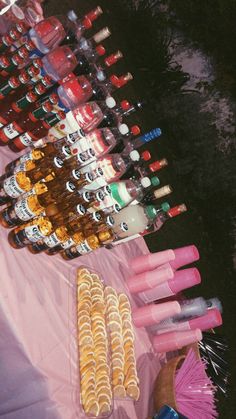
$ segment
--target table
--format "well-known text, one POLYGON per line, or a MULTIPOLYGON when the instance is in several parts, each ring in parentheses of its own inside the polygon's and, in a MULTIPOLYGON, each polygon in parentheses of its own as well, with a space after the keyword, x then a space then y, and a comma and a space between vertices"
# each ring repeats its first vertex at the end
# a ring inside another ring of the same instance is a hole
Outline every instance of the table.
MULTIPOLYGON (((68 262, 57 256, 51 257, 43 254, 33 255, 26 249, 16 250, 10 247, 7 241, 8 230, 0 227, 0 243, 1 247, 0 260, 1 273, 0 280, 0 351, 1 355, 0 368, 1 385, 0 402, 0 416, 4 419, 83 419, 83 414, 80 410, 78 400, 77 381, 78 377, 75 323, 75 299, 73 298, 75 282, 75 269, 80 265, 87 265, 101 273, 105 281, 113 286, 119 292, 128 292, 124 281, 130 275, 129 258, 148 252, 147 246, 142 238, 121 245, 111 250, 100 249, 93 253, 68 262)), ((153 353, 148 335, 144 329, 135 329, 138 372, 141 382, 141 398, 136 404, 131 401, 116 401, 111 418, 118 419, 144 419, 152 413, 152 388, 162 360, 153 353)), ((1 152, 1 167, 17 156, 2 147, 1 152)), ((131 306, 136 305, 131 297, 131 306)))

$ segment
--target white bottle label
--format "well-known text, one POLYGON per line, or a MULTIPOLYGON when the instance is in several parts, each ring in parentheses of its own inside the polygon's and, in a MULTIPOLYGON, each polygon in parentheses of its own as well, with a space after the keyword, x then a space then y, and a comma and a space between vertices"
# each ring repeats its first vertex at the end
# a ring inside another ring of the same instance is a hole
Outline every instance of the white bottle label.
POLYGON ((14 172, 15 173, 17 173, 21 171, 25 171, 26 165, 25 163, 21 163, 15 167, 14 172))
POLYGON ((76 246, 77 251, 81 254, 85 254, 93 251, 93 249, 89 246, 87 241, 86 240, 80 244, 76 246))
POLYGON ((75 243, 73 239, 71 237, 70 239, 63 243, 61 243, 61 245, 64 250, 69 248, 74 245, 75 245, 75 243))
POLYGON ((12 123, 8 125, 3 129, 4 134, 10 139, 12 139, 19 135, 19 132, 14 128, 14 124, 12 123))
POLYGON ((3 184, 4 191, 5 191, 7 195, 13 198, 16 198, 20 196, 24 191, 24 190, 19 187, 21 186, 19 186, 15 176, 13 175, 5 180, 3 184))
POLYGON ((34 217, 35 215, 35 213, 29 208, 28 204, 28 200, 29 199, 25 198, 23 199, 22 199, 16 203, 14 208, 15 210, 15 212, 19 219, 20 219, 23 221, 27 221, 34 217))
POLYGON ((33 151, 29 152, 21 156, 19 162, 21 163, 25 163, 25 162, 33 160, 32 156, 32 152, 33 151))
POLYGON ((44 243, 49 247, 52 248, 56 246, 61 243, 61 240, 58 238, 56 233, 54 233, 44 239, 44 243))
POLYGON ((23 145, 28 146, 32 144, 32 140, 29 134, 27 133, 25 133, 21 135, 20 134, 19 139, 23 145))
POLYGON ((38 225, 31 225, 33 226, 29 226, 25 227, 25 233, 28 239, 32 242, 37 242, 37 241, 45 238, 46 236, 42 234, 42 232, 40 230, 38 225))

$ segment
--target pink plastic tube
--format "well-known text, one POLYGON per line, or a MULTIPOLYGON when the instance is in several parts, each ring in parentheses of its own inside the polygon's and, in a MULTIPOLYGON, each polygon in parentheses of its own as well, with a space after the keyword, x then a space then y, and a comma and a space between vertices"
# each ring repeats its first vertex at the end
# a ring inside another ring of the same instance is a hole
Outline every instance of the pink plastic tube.
POLYGON ((169 262, 173 269, 178 269, 178 268, 191 263, 195 261, 199 260, 199 254, 198 250, 195 245, 191 245, 179 248, 174 250, 170 250, 170 249, 163 251, 140 256, 131 260, 130 265, 134 273, 138 274, 150 270, 152 270, 163 264, 169 262))
POLYGON ((131 293, 138 293, 143 291, 147 289, 153 288, 158 285, 174 277, 174 271, 168 263, 166 264, 161 266, 154 270, 141 273, 137 275, 135 275, 131 277, 127 280, 127 285, 131 293))
POLYGON ((160 336, 155 336, 153 339, 153 346, 156 352, 160 353, 173 351, 176 350, 180 349, 183 347, 201 340, 202 338, 202 333, 200 329, 194 329, 196 330, 184 331, 177 331, 179 332, 174 331, 163 334, 160 336))
POLYGON ((168 302, 160 304, 154 304, 146 305, 137 309, 133 310, 132 314, 133 322, 136 327, 143 327, 151 325, 159 322, 173 315, 180 313, 181 309, 180 304, 175 301, 171 302, 168 302))
POLYGON ((218 309, 214 308, 207 311, 205 315, 198 317, 188 321, 185 321, 177 323, 172 323, 171 325, 167 325, 166 329, 158 330, 153 330, 155 326, 153 327, 152 331, 157 335, 161 335, 171 331, 184 331, 189 330, 200 329, 204 331, 218 327, 222 325, 222 317, 220 312, 218 309))
POLYGON ((182 270, 176 272, 173 278, 167 281, 160 284, 155 287, 140 293, 138 295, 143 302, 146 303, 152 302, 157 300, 171 296, 178 293, 183 290, 199 284, 201 281, 201 277, 198 269, 194 268, 191 268, 182 270))

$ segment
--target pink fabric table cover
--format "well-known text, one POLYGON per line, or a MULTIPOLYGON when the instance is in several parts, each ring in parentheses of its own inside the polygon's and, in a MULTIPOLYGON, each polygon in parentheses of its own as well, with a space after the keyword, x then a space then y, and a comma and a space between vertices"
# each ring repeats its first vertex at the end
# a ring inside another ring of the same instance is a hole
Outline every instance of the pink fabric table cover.
MULTIPOLYGON (((124 281, 130 275, 129 258, 148 252, 145 242, 140 238, 110 250, 100 249, 89 255, 67 262, 59 256, 50 257, 44 254, 32 256, 26 249, 13 250, 7 242, 8 231, 1 227, 0 232, 1 251, 0 255, 1 269, 0 291, 1 295, 0 314, 1 327, 0 336, 0 348, 2 361, 0 365, 1 388, 0 405, 0 416, 4 419, 81 419, 85 417, 80 409, 77 381, 78 377, 78 364, 75 327, 76 322, 75 289, 75 268, 82 264, 101 272, 105 282, 110 284, 119 292, 128 292, 124 281)), ((152 411, 152 393, 154 381, 160 368, 160 359, 153 353, 149 337, 144 329, 136 329, 136 352, 138 369, 141 385, 141 398, 136 404, 131 401, 115 401, 112 419, 145 419, 152 411)), ((1 158, 1 167, 4 168, 5 164, 17 156, 3 148, 1 158)), ((131 305, 135 304, 131 297, 131 305)))

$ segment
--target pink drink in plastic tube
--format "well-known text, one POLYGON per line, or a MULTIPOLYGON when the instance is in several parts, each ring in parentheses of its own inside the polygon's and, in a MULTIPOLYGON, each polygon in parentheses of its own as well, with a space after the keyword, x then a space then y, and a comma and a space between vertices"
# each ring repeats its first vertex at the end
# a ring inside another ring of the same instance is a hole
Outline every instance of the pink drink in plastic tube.
POLYGON ((131 277, 127 280, 127 285, 131 293, 139 293, 148 289, 153 288, 166 281, 173 278, 174 277, 174 273, 173 269, 168 265, 170 264, 165 264, 152 271, 144 272, 137 275, 135 275, 131 277))
POLYGON ((154 349, 157 353, 161 353, 173 351, 180 349, 185 346, 192 344, 201 340, 202 338, 202 333, 200 329, 194 329, 196 330, 184 331, 180 332, 172 331, 164 334, 160 336, 155 336, 153 339, 153 345, 154 349))

